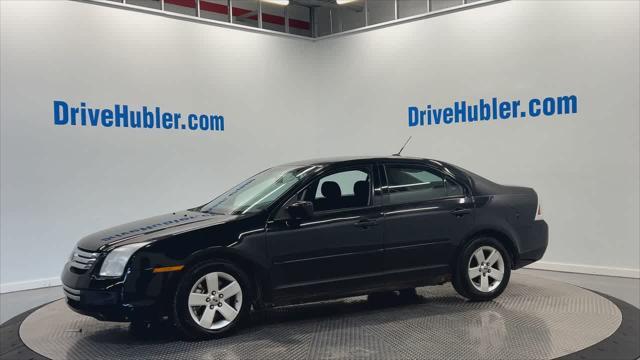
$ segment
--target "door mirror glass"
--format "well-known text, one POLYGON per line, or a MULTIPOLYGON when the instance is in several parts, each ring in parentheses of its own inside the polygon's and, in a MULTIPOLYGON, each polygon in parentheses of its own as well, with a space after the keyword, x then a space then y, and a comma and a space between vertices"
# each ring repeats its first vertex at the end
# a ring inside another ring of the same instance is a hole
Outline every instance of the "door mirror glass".
POLYGON ((306 220, 312 218, 314 210, 313 202, 308 201, 296 201, 287 207, 287 211, 290 216, 294 219, 301 220, 306 220))

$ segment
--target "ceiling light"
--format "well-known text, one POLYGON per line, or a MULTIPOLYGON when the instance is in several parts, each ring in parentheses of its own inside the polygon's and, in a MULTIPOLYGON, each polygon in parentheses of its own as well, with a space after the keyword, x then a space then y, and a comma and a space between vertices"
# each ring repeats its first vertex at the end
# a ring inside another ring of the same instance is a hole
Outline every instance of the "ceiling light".
POLYGON ((358 0, 336 0, 336 2, 339 6, 340 5, 351 3, 356 1, 358 0))
POLYGON ((288 6, 289 4, 289 0, 262 0, 263 2, 267 3, 276 4, 274 5, 288 6))

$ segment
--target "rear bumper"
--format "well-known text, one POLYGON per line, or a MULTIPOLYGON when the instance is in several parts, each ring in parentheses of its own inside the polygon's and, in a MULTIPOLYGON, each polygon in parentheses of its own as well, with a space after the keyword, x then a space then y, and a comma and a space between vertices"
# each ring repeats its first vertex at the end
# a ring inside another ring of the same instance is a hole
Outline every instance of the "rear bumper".
POLYGON ((519 247, 519 253, 514 262, 513 268, 518 269, 541 259, 545 253, 548 245, 548 238, 549 234, 548 225, 544 220, 539 220, 534 222, 534 224, 521 231, 519 247))

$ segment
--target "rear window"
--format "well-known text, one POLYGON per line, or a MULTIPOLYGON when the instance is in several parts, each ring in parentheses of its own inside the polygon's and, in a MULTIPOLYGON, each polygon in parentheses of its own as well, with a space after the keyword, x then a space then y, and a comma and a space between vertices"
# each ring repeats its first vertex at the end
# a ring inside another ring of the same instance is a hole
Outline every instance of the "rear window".
POLYGON ((424 167, 412 166, 407 166, 389 165, 385 167, 387 173, 389 200, 391 204, 397 204, 424 201, 439 198, 446 197, 447 195, 444 178, 428 169, 424 167))
POLYGON ((444 177, 435 171, 429 168, 417 165, 385 165, 387 175, 389 200, 391 204, 397 204, 426 201, 439 198, 455 196, 464 196, 464 190, 462 186, 448 177, 444 177))

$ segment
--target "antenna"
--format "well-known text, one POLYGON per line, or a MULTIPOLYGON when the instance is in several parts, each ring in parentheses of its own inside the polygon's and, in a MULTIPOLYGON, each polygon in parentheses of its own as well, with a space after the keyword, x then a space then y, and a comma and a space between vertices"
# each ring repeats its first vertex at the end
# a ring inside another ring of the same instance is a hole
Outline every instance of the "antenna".
POLYGON ((409 138, 407 140, 398 152, 392 155, 393 156, 400 156, 402 151, 403 151, 406 146, 412 138, 412 136, 409 136, 409 138))

